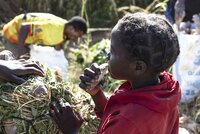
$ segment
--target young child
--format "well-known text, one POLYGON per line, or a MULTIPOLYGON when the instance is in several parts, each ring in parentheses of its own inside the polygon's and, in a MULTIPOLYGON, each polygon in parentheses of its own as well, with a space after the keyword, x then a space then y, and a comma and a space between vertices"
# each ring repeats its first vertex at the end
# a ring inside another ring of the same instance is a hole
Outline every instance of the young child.
MULTIPOLYGON (((129 14, 120 19, 113 29, 111 35, 111 44, 108 65, 109 63, 108 69, 112 78, 119 80, 127 80, 115 90, 114 94, 108 99, 104 94, 98 79, 101 73, 98 65, 94 63, 91 67, 84 70, 84 74, 80 76, 81 82, 80 87, 90 94, 95 103, 95 109, 96 115, 102 119, 97 133, 100 134, 178 134, 179 122, 178 105, 181 94, 179 84, 172 76, 172 75, 165 71, 174 63, 179 53, 179 44, 176 36, 170 24, 165 19, 158 15, 141 13, 137 13, 133 14, 129 14)), ((78 130, 82 121, 80 117, 75 115, 69 105, 58 109, 58 106, 54 105, 51 115, 56 122, 63 133, 78 133, 78 130), (70 126, 68 128, 68 124, 75 124, 70 126)))

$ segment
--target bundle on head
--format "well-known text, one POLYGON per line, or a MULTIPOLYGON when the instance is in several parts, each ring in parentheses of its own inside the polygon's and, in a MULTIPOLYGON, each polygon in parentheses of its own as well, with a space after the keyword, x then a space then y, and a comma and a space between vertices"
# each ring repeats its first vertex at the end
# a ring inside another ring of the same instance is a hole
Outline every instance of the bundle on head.
POLYGON ((82 134, 90 133, 96 130, 99 122, 94 116, 93 110, 93 106, 87 98, 88 98, 85 93, 79 89, 74 85, 61 80, 57 81, 55 78, 55 73, 48 69, 46 69, 45 77, 33 76, 26 76, 27 81, 20 85, 16 85, 12 83, 8 83, 2 82, 0 84, 0 133, 13 133, 13 131, 17 133, 51 134, 56 133, 60 133, 55 124, 49 115, 49 104, 59 98, 63 98, 65 102, 69 102, 73 106, 75 110, 82 114, 85 119, 85 122, 82 127, 81 132, 82 134))

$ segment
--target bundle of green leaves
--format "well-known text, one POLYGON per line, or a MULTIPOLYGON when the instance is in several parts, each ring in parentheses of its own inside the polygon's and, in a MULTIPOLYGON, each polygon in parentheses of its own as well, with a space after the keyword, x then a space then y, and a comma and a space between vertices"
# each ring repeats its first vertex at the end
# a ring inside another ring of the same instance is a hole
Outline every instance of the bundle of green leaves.
POLYGON ((63 98, 64 101, 70 103, 76 112, 78 112, 84 117, 85 121, 81 130, 81 134, 87 134, 96 131, 99 121, 95 117, 93 111, 93 106, 90 102, 89 97, 80 89, 78 89, 78 86, 60 79, 60 76, 48 69, 46 69, 45 77, 35 76, 29 76, 25 78, 27 81, 20 85, 12 84, 14 83, 2 82, 0 84, 0 133, 6 133, 6 131, 17 131, 17 133, 36 133, 40 134, 47 133, 60 133, 55 124, 49 115, 49 104, 54 101, 57 101, 58 98, 63 98), (11 130, 6 130, 8 128, 11 130))

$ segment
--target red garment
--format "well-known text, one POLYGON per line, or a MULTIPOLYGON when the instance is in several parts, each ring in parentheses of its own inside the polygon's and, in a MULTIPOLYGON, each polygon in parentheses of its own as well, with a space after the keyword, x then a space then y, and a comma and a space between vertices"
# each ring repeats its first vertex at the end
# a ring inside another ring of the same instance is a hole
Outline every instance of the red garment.
POLYGON ((179 122, 178 104, 180 100, 181 94, 180 88, 178 82, 168 73, 165 72, 160 75, 161 82, 158 85, 146 87, 140 89, 134 90, 131 88, 131 84, 127 81, 120 86, 110 98, 105 106, 103 114, 100 115, 101 119, 101 123, 99 127, 98 134, 178 134, 179 122))

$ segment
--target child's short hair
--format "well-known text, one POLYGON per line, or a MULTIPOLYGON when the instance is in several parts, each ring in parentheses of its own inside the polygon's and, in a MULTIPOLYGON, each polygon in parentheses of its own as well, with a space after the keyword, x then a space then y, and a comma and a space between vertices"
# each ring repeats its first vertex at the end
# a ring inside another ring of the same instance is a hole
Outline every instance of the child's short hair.
POLYGON ((178 39, 172 27, 167 20, 160 16, 161 15, 152 14, 140 13, 136 13, 134 14, 129 14, 125 15, 122 19, 119 20, 118 25, 118 29, 120 33, 120 37, 123 44, 128 51, 130 55, 130 56, 135 57, 139 59, 144 61, 148 66, 154 68, 155 72, 158 73, 163 71, 169 68, 176 60, 176 59, 180 52, 179 47, 178 39))
POLYGON ((68 22, 68 25, 72 25, 73 26, 75 30, 80 31, 82 31, 85 35, 87 32, 87 25, 85 19, 81 18, 83 17, 77 16, 72 17, 68 22))

